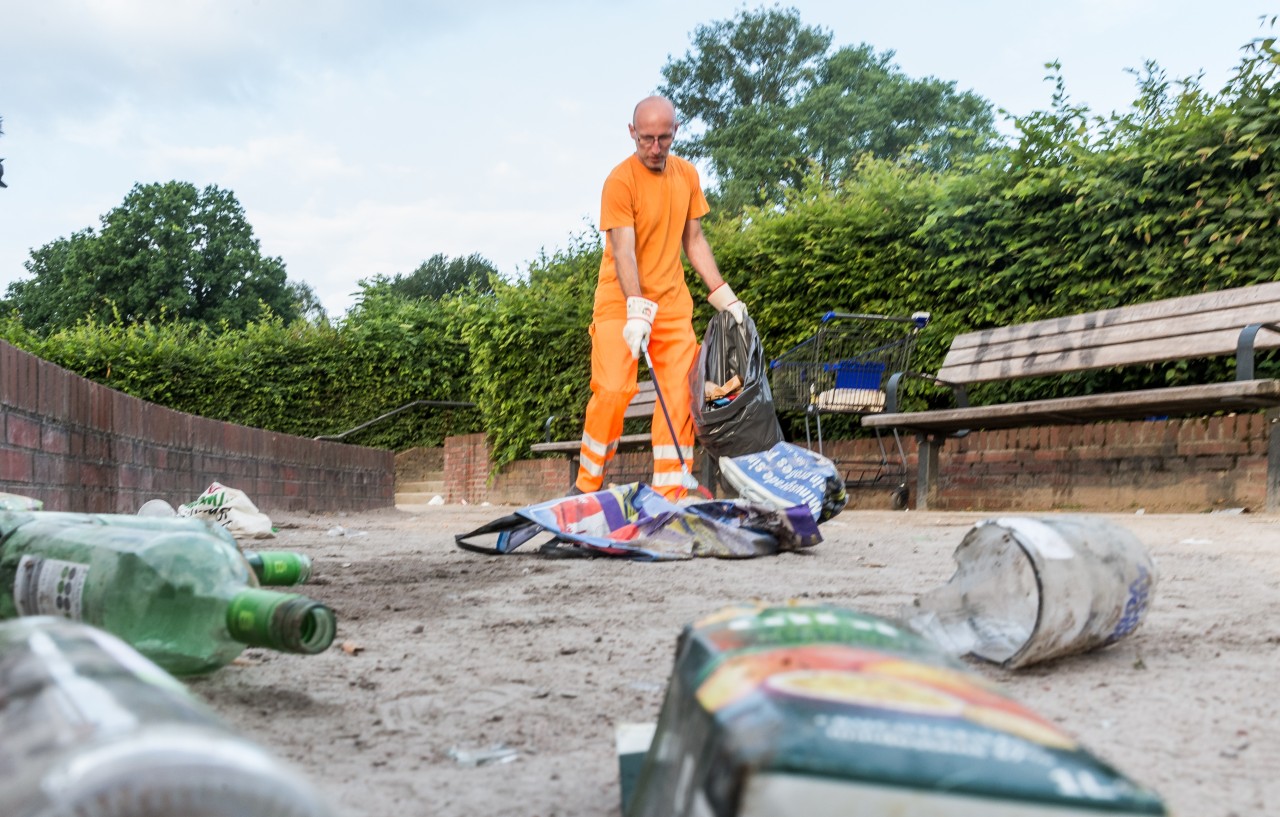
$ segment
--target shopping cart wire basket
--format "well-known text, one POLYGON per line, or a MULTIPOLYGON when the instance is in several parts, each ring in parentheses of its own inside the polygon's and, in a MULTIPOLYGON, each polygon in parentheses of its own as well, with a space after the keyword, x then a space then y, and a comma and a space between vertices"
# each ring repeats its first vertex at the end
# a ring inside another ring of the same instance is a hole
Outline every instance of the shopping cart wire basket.
MULTIPOLYGON (((859 415, 884 411, 886 378, 909 369, 918 333, 927 325, 931 314, 921 311, 905 317, 829 311, 822 317, 820 327, 815 333, 770 363, 770 380, 775 406, 779 411, 804 411, 806 446, 815 449, 823 456, 822 414, 859 415)), ((874 430, 880 455, 878 460, 833 459, 843 472, 847 487, 891 486, 895 507, 904 508, 908 501, 905 454, 897 430, 892 431, 896 460, 892 464, 880 429, 874 430)))

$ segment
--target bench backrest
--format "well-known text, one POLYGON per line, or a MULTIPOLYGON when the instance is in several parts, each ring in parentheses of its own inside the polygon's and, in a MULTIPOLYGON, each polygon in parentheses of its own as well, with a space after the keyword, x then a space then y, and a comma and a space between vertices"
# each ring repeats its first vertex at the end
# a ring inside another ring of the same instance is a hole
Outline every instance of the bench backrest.
POLYGON ((657 401, 656 392, 652 380, 638 382, 639 391, 629 404, 624 414, 624 419, 639 419, 650 418, 653 414, 657 401))
MULTIPOLYGON (((943 380, 965 384, 1067 373, 1085 370, 1235 354, 1242 329, 1251 324, 1280 324, 1280 281, 1004 327, 981 330, 956 336, 936 377, 943 380)), ((1280 332, 1262 330, 1256 337, 1257 348, 1280 348, 1280 332)))

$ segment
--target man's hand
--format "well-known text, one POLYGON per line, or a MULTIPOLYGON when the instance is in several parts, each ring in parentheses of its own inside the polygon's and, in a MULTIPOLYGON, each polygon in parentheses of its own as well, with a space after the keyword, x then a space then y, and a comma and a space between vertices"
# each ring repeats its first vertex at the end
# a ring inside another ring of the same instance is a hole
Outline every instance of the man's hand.
POLYGON ((723 283, 708 295, 708 302, 720 312, 729 311, 733 316, 737 324, 741 325, 747 313, 745 305, 737 297, 727 283, 723 283))
POLYGON ((637 296, 627 297, 627 320, 622 331, 623 337, 631 352, 633 359, 638 359, 642 350, 646 350, 658 306, 655 302, 637 296))

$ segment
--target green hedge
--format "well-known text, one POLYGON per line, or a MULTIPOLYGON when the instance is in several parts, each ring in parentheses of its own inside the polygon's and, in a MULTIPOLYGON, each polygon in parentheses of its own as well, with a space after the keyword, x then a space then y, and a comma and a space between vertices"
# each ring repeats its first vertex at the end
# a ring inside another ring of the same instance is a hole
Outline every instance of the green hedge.
MULTIPOLYGON (((469 367, 466 349, 459 336, 456 303, 385 302, 364 305, 357 316, 336 326, 298 321, 288 325, 268 315, 241 330, 216 330, 178 323, 129 325, 84 323, 41 340, 11 320, 0 325, 0 337, 45 359, 112 388, 191 414, 307 437, 340 433, 417 399, 469 401, 469 367)), ((345 438, 347 442, 399 450, 419 445, 439 445, 446 435, 480 429, 477 411, 417 408, 345 438)))

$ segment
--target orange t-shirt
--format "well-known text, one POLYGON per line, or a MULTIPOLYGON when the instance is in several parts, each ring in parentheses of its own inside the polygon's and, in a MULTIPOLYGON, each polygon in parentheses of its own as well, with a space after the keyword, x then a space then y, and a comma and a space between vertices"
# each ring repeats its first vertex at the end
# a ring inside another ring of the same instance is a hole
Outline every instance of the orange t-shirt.
MULTIPOLYGON (((686 160, 669 155, 663 172, 651 171, 633 154, 612 170, 603 186, 600 230, 605 231, 618 227, 633 227, 635 231, 636 256, 642 296, 659 304, 658 317, 691 316, 693 304, 686 282, 681 258, 683 233, 688 220, 700 218, 710 211, 695 167, 686 160)), ((607 237, 593 306, 596 320, 626 319, 625 297, 618 283, 614 258, 607 237)))

